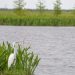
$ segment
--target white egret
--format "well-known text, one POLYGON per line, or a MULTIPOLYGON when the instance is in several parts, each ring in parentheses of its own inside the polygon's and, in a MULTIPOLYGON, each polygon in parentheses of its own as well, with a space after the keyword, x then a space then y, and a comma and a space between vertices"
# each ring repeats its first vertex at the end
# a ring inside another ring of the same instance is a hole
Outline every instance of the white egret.
POLYGON ((16 43, 18 42, 13 42, 14 53, 11 53, 8 59, 8 70, 11 66, 11 65, 16 63, 16 59, 17 49, 15 47, 15 43, 16 43))

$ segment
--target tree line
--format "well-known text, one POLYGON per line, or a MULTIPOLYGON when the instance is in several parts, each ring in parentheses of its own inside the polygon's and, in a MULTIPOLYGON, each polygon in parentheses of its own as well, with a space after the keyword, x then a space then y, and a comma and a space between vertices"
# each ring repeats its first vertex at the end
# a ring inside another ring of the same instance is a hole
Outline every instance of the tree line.
MULTIPOLYGON (((56 0, 54 4, 54 8, 53 8, 55 16, 56 15, 58 15, 62 13, 61 4, 62 6, 61 0, 56 0)), ((23 1, 25 0, 16 0, 14 1, 15 7, 16 10, 21 11, 25 8, 23 7, 27 4, 23 1)), ((42 11, 45 10, 45 6, 43 1, 42 0, 38 0, 38 3, 36 4, 37 10, 39 10, 40 13, 44 12, 42 11)), ((75 11, 75 10, 74 9, 74 11, 75 11)))

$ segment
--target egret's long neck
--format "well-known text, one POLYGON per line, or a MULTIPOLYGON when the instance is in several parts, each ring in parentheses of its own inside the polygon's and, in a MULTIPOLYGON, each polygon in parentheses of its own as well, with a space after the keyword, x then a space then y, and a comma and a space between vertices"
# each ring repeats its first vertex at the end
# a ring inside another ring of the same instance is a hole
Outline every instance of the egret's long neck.
POLYGON ((14 57, 16 57, 17 51, 16 47, 15 49, 14 47, 14 57))

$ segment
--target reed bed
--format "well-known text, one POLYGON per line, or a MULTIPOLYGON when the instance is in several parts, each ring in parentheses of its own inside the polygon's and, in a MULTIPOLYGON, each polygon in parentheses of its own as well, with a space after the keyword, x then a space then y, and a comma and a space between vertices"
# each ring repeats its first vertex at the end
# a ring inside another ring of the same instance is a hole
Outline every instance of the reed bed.
POLYGON ((14 50, 10 43, 7 42, 5 45, 4 41, 1 45, 0 43, 0 75, 34 75, 34 72, 39 63, 40 59, 38 56, 39 55, 34 55, 34 53, 30 51, 29 52, 30 47, 26 48, 21 48, 20 44, 19 46, 18 44, 18 53, 16 57, 16 61, 15 66, 13 63, 12 66, 11 65, 10 69, 8 69, 8 65, 7 64, 9 55, 12 53, 13 53, 14 50))
POLYGON ((0 25, 11 25, 18 26, 16 25, 23 26, 75 26, 75 14, 71 13, 66 12, 68 13, 62 13, 62 14, 57 16, 53 14, 55 13, 51 12, 46 12, 46 11, 41 13, 37 11, 24 11, 23 14, 17 14, 12 11, 0 11, 0 25))

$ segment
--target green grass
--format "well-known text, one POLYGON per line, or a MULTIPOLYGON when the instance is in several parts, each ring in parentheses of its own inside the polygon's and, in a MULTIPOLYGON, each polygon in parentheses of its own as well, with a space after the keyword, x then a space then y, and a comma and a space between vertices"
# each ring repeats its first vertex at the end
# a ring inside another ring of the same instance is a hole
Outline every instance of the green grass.
POLYGON ((62 14, 58 16, 55 16, 53 12, 45 11, 42 13, 37 12, 39 11, 23 11, 25 12, 18 14, 20 13, 15 14, 17 13, 14 13, 14 11, 0 11, 0 25, 11 25, 18 26, 16 25, 23 26, 75 26, 75 14, 74 14, 71 12, 62 12, 62 14))
POLYGON ((9 70, 8 68, 8 64, 7 66, 9 54, 10 55, 13 51, 14 50, 10 43, 7 42, 5 45, 4 41, 1 45, 0 43, 0 75, 33 75, 35 70, 39 63, 40 59, 38 56, 39 55, 34 55, 34 53, 29 51, 30 47, 28 48, 21 48, 20 44, 19 46, 18 44, 18 53, 16 57, 16 61, 15 66, 13 63, 12 65, 9 70))

